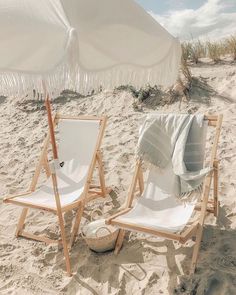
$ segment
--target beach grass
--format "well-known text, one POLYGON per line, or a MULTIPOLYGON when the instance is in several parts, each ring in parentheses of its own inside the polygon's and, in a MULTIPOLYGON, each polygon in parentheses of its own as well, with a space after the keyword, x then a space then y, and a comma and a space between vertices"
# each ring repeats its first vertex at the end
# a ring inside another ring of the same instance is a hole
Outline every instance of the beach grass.
POLYGON ((224 39, 217 41, 202 41, 200 40, 186 41, 181 44, 182 46, 182 58, 184 62, 192 63, 194 64, 198 64, 201 57, 202 58, 209 58, 214 62, 216 63, 222 60, 222 58, 228 55, 230 57, 235 61, 236 59, 236 35, 232 35, 224 39))

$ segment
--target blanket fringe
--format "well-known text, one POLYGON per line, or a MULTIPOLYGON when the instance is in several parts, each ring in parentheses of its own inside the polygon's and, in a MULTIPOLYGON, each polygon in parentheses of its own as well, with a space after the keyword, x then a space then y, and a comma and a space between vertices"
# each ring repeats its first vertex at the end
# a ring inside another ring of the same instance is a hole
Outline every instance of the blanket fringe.
POLYGON ((179 195, 175 195, 176 199, 181 203, 187 204, 188 203, 192 203, 199 199, 202 193, 203 189, 203 183, 202 183, 196 187, 192 190, 188 192, 183 193, 179 195))

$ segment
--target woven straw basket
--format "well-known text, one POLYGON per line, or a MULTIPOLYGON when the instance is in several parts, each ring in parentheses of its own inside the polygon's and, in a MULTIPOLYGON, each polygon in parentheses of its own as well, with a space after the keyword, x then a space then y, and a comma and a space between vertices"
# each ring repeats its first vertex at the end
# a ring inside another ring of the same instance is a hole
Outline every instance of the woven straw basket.
POLYGON ((100 220, 93 221, 84 226, 83 230, 82 231, 82 235, 86 242, 89 248, 94 251, 100 253, 108 251, 114 249, 118 234, 119 231, 120 230, 110 225, 106 225, 105 223, 105 219, 98 219, 100 220))

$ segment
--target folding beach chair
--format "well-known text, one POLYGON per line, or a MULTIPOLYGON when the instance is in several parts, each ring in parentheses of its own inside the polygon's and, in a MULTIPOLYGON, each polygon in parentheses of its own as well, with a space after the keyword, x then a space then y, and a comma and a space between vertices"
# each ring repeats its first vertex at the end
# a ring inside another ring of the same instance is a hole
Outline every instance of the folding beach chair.
POLYGON ((17 227, 16 236, 20 236, 48 243, 62 243, 66 262, 66 268, 69 275, 71 275, 71 271, 68 248, 65 232, 63 214, 69 210, 78 209, 73 227, 70 242, 71 247, 78 231, 84 208, 87 202, 95 198, 105 196, 107 192, 105 185, 102 157, 100 147, 103 136, 106 123, 106 117, 87 117, 83 116, 77 117, 68 117, 60 115, 56 115, 54 121, 55 126, 58 122, 59 130, 59 157, 60 163, 49 164, 48 154, 50 139, 49 133, 45 140, 42 152, 37 166, 28 192, 18 195, 11 196, 4 199, 4 202, 22 206, 23 208, 17 227), (29 233, 24 230, 24 225, 27 213, 29 208, 44 210, 54 213, 58 216, 61 233, 61 240, 55 240, 29 233), (44 168, 48 177, 46 183, 36 190, 36 186, 40 175, 44 168), (96 166, 98 169, 100 185, 92 185, 92 178, 96 166))
POLYGON ((140 158, 137 161, 133 178, 130 188, 125 209, 112 216, 106 220, 106 224, 111 224, 120 228, 119 234, 116 243, 115 254, 117 254, 121 248, 126 230, 140 232, 162 237, 172 240, 179 241, 182 245, 189 239, 196 235, 196 240, 193 252, 191 267, 190 273, 194 273, 196 266, 202 236, 205 217, 208 211, 216 216, 218 215, 218 168, 217 149, 222 121, 222 115, 217 116, 205 116, 205 120, 208 120, 208 125, 215 127, 215 133, 214 140, 211 151, 210 162, 211 171, 204 179, 202 194, 200 199, 184 204, 178 201, 174 196, 166 195, 159 189, 155 168, 149 168, 147 181, 144 188, 142 165, 140 158), (137 186, 138 185, 141 197, 139 198, 134 206, 132 205, 137 186), (213 199, 209 198, 212 180, 213 178, 213 199))

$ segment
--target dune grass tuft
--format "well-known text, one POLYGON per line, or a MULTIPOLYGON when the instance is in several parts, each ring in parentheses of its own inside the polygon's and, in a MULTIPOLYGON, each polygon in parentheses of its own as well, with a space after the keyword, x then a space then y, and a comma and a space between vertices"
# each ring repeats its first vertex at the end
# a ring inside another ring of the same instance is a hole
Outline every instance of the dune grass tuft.
POLYGON ((186 62, 195 63, 195 64, 199 63, 199 59, 201 58, 208 57, 213 61, 216 63, 220 61, 224 56, 231 56, 231 57, 235 62, 236 60, 236 35, 233 35, 229 37, 218 41, 208 41, 204 42, 199 40, 195 41, 186 41, 182 43, 182 59, 186 62))
POLYGON ((235 62, 236 58, 236 36, 233 36, 229 37, 227 40, 226 38, 227 50, 230 55, 231 54, 232 57, 235 62))

